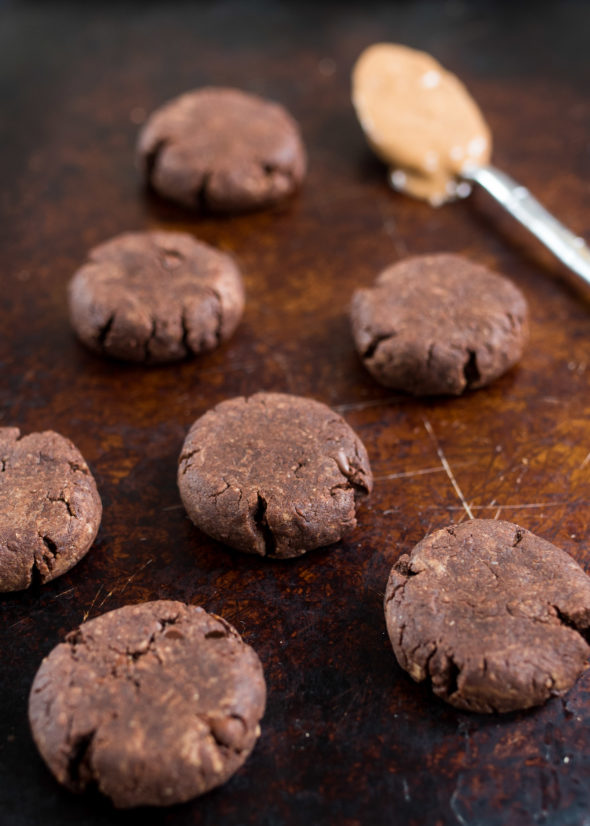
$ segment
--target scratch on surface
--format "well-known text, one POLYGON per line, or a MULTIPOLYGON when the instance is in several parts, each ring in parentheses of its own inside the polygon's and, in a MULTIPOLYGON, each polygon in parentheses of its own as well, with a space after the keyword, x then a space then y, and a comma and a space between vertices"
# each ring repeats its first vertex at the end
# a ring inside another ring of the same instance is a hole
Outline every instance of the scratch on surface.
POLYGON ((58 594, 56 594, 52 599, 56 599, 74 591, 75 590, 74 586, 73 586, 58 594))
POLYGON ((111 597, 116 590, 116 586, 109 591, 108 591, 106 595, 97 606, 97 609, 100 609, 105 602, 111 597))
MULTIPOLYGON (((488 505, 474 505, 470 506, 470 510, 490 510, 496 508, 496 514, 493 519, 497 519, 502 510, 521 509, 534 509, 554 507, 565 506, 569 504, 566 500, 561 502, 531 503, 520 504, 488 505)), ((462 510, 462 508, 455 506, 450 506, 448 510, 462 510)))
POLYGON ((589 452, 583 461, 580 466, 580 469, 584 468, 590 461, 590 452, 589 452))
POLYGON ((449 479, 455 491, 468 518, 473 519, 473 514, 470 506, 467 502, 439 443, 436 437, 430 422, 425 418, 423 422, 426 430, 435 448, 443 468, 449 479))
POLYGON ((83 617, 83 619, 84 623, 87 619, 97 600, 103 588, 102 583, 99 587, 97 592, 93 600, 88 609, 84 612, 83 617))
POLYGON ((460 810, 460 787, 462 780, 462 774, 461 771, 458 775, 455 787, 449 801, 451 810, 460 826, 468 826, 468 822, 465 818, 460 810))
POLYGON ((171 511, 179 509, 181 509, 184 507, 183 504, 175 504, 177 505, 173 505, 162 508, 163 513, 164 512, 171 511))
POLYGON ((31 616, 26 616, 17 621, 10 626, 9 625, 9 630, 18 626, 31 620, 31 616))
POLYGON ((361 411, 373 407, 391 404, 395 402, 397 404, 401 403, 404 399, 403 397, 395 396, 382 399, 375 399, 362 402, 356 402, 344 404, 333 407, 334 410, 338 412, 343 412, 357 410, 361 411))
POLYGON ((435 467, 420 469, 412 471, 403 472, 388 474, 380 476, 374 476, 375 481, 395 479, 408 478, 423 475, 446 472, 445 471, 444 467, 435 467))
POLYGON ((120 592, 123 593, 136 576, 140 573, 154 561, 150 558, 132 574, 129 576, 120 592))
POLYGON ((137 575, 143 571, 154 560, 149 559, 142 565, 131 575, 127 579, 123 585, 120 589, 118 588, 118 584, 115 584, 112 588, 101 601, 96 608, 101 608, 104 603, 116 592, 119 590, 120 594, 122 594, 137 575))

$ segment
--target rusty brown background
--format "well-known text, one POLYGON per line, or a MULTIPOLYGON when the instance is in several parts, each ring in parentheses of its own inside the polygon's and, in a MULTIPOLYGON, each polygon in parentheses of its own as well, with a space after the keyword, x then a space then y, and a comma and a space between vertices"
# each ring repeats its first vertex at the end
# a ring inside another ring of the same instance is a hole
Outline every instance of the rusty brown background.
POLYGON ((441 464, 439 446, 475 515, 511 519, 563 547, 587 568, 590 497, 590 306, 562 281, 556 263, 492 207, 484 194, 437 210, 389 192, 382 167, 369 156, 349 102, 349 71, 360 49, 377 40, 396 40, 430 51, 465 80, 488 116, 495 138, 495 163, 526 185, 576 232, 590 237, 590 7, 584 2, 275 3, 5 3, 0 6, 2 316, 0 422, 30 431, 54 427, 77 443, 95 474, 104 503, 104 519, 95 547, 73 571, 40 590, 1 597, 0 822, 9 826, 130 823, 179 825, 386 824, 487 824, 590 824, 590 672, 565 697, 535 711, 498 718, 457 713, 411 682, 394 661, 383 622, 382 597, 389 567, 427 532, 467 516, 441 464), (163 597, 199 603, 229 619, 258 650, 266 670, 270 696, 261 739, 247 765, 224 787, 194 802, 165 811, 117 814, 105 803, 74 797, 57 786, 35 752, 26 721, 27 692, 40 660, 78 622, 127 603, 163 597), (176 461, 187 427, 210 406, 225 398, 263 388, 314 396, 341 412, 366 443, 376 478, 374 493, 351 540, 290 562, 266 562, 234 553, 200 535, 183 514, 175 482, 176 461), (363 371, 353 349, 346 312, 354 286, 370 284, 380 269, 407 254, 443 250, 464 253, 512 277, 530 300, 533 336, 521 366, 489 388, 453 400, 412 400, 381 388, 363 371), (69 329, 64 298, 66 283, 89 247, 120 231, 147 228, 185 229, 235 255, 245 274, 249 303, 235 338, 216 352, 180 365, 148 369, 108 362, 83 350, 69 329), (137 126, 151 109, 177 93, 205 83, 236 85, 282 101, 299 120, 309 152, 309 174, 302 194, 276 210, 226 219, 199 218, 144 194, 132 164, 137 126))

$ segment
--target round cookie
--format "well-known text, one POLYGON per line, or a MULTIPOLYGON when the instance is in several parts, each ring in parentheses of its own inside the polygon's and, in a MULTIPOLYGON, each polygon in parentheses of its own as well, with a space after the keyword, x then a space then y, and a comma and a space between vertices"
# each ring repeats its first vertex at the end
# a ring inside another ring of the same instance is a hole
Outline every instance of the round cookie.
POLYGON ((201 530, 219 541, 245 552, 279 558, 299 556, 309 550, 338 541, 356 526, 356 506, 372 489, 372 475, 364 445, 345 421, 327 406, 308 398, 276 393, 258 393, 248 398, 238 397, 221 403, 197 420, 188 433, 179 460, 178 481, 181 497, 190 518, 201 530))
POLYGON ((402 555, 391 571, 385 595, 385 613, 388 632, 399 664, 417 681, 429 680, 434 693, 457 708, 479 712, 508 712, 541 704, 551 697, 565 693, 585 668, 590 649, 586 640, 590 626, 590 579, 570 555, 526 530, 506 521, 472 520, 434 532, 418 544, 409 555, 402 555))
POLYGON ((70 570, 87 552, 95 539, 102 517, 102 506, 95 482, 84 459, 72 442, 57 433, 49 431, 21 436, 18 428, 2 427, 0 433, 0 592, 16 591, 28 588, 36 576, 43 584, 70 570))
POLYGON ((265 682, 259 658, 228 623, 198 607, 170 601, 156 601, 117 609, 82 624, 44 659, 34 679, 29 700, 29 717, 33 736, 40 753, 57 780, 76 793, 94 786, 120 809, 146 805, 161 806, 186 801, 225 782, 246 761, 260 733, 259 723, 265 707, 265 682))
POLYGON ((528 310, 524 296, 512 282, 480 265, 454 254, 437 254, 408 258, 384 270, 373 287, 357 290, 353 297, 351 312, 352 329, 357 349, 367 369, 383 385, 419 395, 442 394, 460 394, 467 389, 482 387, 500 376, 520 359, 528 334, 528 310))
POLYGON ((185 93, 163 105, 150 116, 139 135, 137 151, 139 165, 148 183, 161 195, 187 206, 218 212, 235 212, 272 205, 290 195, 300 184, 305 174, 306 156, 297 124, 282 106, 236 89, 217 87, 207 87, 185 93))
POLYGON ((231 336, 240 320, 244 306, 244 289, 241 274, 231 257, 185 233, 154 231, 122 234, 90 250, 87 262, 74 275, 69 286, 69 302, 71 322, 80 340, 92 350, 120 359, 150 363, 167 362, 213 349, 231 336))

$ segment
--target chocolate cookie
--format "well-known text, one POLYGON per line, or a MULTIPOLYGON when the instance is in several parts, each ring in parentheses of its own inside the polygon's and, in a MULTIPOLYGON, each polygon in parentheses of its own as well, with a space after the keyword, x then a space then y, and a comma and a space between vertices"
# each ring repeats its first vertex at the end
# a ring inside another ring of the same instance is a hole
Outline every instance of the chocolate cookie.
POLYGON ((385 613, 388 631, 398 662, 417 682, 428 679, 435 694, 457 708, 480 712, 504 712, 531 707, 568 691, 585 667, 590 648, 587 642, 590 625, 590 578, 566 552, 508 521, 472 520, 435 532, 419 543, 409 556, 403 554, 391 571, 385 597, 385 613))
POLYGON ((184 233, 156 231, 122 234, 90 250, 87 263, 75 273, 69 287, 70 320, 81 341, 93 350, 117 358, 139 362, 167 362, 212 349, 231 336, 240 320, 244 306, 244 290, 240 271, 229 256, 184 233))
POLYGON ((260 733, 259 723, 265 707, 265 682, 259 658, 228 623, 198 607, 170 601, 156 601, 117 609, 83 624, 56 647, 42 663, 33 682, 29 702, 29 717, 33 736, 40 753, 55 777, 72 791, 79 792, 94 786, 120 809, 146 805, 162 806, 185 801, 225 782, 245 762, 260 733))
POLYGON ((276 393, 258 393, 248 398, 241 397, 222 402, 195 422, 187 435, 179 461, 178 482, 183 503, 192 521, 209 536, 242 551, 272 557, 292 557, 339 540, 356 526, 356 505, 372 489, 372 476, 366 451, 362 443, 345 421, 328 407, 311 399, 276 393))
POLYGON ((95 482, 81 454, 68 439, 52 431, 31 434, 21 437, 19 428, 3 427, 0 431, 0 592, 17 591, 29 587, 35 576, 45 583, 68 571, 87 553, 98 531, 102 513, 102 506, 95 482))
POLYGON ((460 256, 448 254, 438 254, 408 258, 388 268, 380 274, 374 287, 357 290, 353 297, 351 312, 352 329, 357 349, 367 369, 383 385, 419 395, 442 394, 460 394, 466 389, 482 387, 500 376, 520 359, 528 334, 528 313, 526 301, 515 285, 505 278, 460 256))
POLYGON ((137 151, 139 163, 144 176, 157 192, 186 206, 221 212, 232 212, 268 206, 282 200, 298 187, 304 176, 306 163, 305 152, 297 125, 282 106, 236 89, 208 87, 186 93, 166 103, 152 114, 140 133, 137 151))

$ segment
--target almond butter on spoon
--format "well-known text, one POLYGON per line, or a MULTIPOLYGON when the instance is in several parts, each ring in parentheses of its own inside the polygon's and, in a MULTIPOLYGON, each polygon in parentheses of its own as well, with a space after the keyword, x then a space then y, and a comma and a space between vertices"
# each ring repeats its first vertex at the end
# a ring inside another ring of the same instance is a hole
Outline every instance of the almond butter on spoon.
POLYGON ((470 195, 472 183, 479 184, 514 217, 544 244, 578 277, 576 283, 587 289, 590 285, 590 251, 583 240, 561 224, 523 186, 490 164, 492 142, 490 130, 479 108, 461 81, 445 69, 429 54, 398 44, 379 43, 368 47, 357 60, 352 73, 352 101, 362 128, 372 149, 390 167, 389 180, 393 188, 438 206, 450 200, 470 195))
POLYGON ((370 144, 376 153, 391 169, 391 182, 394 188, 437 205, 457 196, 457 179, 466 163, 488 163, 491 155, 491 133, 476 103, 460 80, 445 69, 429 54, 401 45, 384 43, 372 45, 361 54, 354 67, 352 97, 359 120, 370 144))

